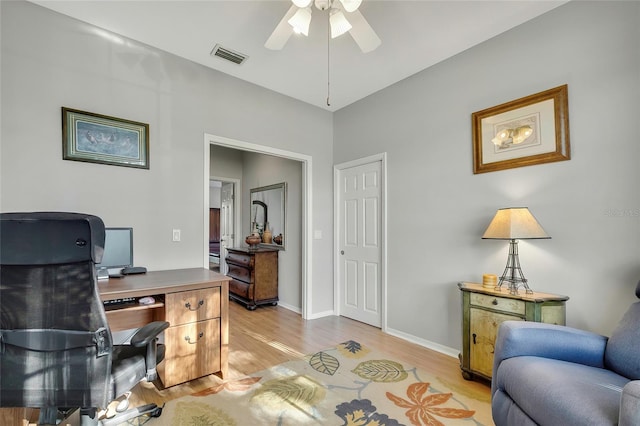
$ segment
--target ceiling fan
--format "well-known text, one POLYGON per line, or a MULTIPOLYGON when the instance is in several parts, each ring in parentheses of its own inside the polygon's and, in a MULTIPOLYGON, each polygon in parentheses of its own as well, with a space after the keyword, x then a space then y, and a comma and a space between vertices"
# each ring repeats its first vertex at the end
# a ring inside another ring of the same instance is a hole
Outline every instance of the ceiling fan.
POLYGON ((281 20, 265 44, 267 48, 274 50, 281 50, 294 32, 307 36, 312 15, 311 3, 313 2, 316 8, 322 11, 329 9, 329 22, 331 33, 331 38, 335 38, 345 33, 349 32, 362 51, 366 53, 374 51, 382 42, 358 9, 363 0, 291 0, 293 4, 281 20))

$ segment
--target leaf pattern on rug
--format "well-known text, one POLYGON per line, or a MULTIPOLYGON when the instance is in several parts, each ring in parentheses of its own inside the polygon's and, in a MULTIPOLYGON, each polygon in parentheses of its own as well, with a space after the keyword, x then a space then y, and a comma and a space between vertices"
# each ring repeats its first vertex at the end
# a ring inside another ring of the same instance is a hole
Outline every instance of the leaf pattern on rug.
POLYGON ((315 405, 322 401, 326 395, 326 391, 323 386, 310 377, 305 375, 297 375, 293 376, 271 380, 264 383, 257 389, 251 397, 251 401, 262 405, 274 410, 283 410, 294 407, 300 410, 308 411, 315 405))
POLYGON ((380 360, 370 360, 359 363, 352 372, 364 379, 370 380, 374 382, 380 382, 384 383, 399 382, 409 377, 402 364, 389 360, 384 359, 380 360))
POLYGON ((354 359, 361 358, 368 354, 371 351, 368 348, 353 340, 349 340, 338 345, 336 348, 341 355, 345 357, 354 359))
POLYGON ((331 355, 326 352, 321 351, 314 354, 309 360, 309 365, 315 370, 321 373, 329 375, 333 375, 339 369, 340 365, 339 360, 335 357, 331 355))
POLYGON ((182 426, 190 425, 193 426, 237 426, 236 421, 222 410, 211 406, 205 403, 191 402, 179 402, 176 406, 174 414, 171 421, 171 425, 182 426))
POLYGON ((404 426, 396 420, 390 418, 386 415, 377 413, 376 408, 369 399, 359 400, 355 400, 343 403, 336 406, 335 414, 343 419, 344 422, 342 426, 404 426))
POLYGON ((450 419, 461 419, 473 417, 475 411, 461 409, 442 407, 436 407, 447 402, 452 397, 452 393, 435 393, 425 396, 431 384, 422 382, 410 384, 407 390, 408 401, 387 391, 386 395, 393 403, 402 408, 408 408, 406 414, 413 425, 418 426, 428 425, 429 426, 443 426, 445 425, 433 416, 434 415, 450 419))
POLYGON ((245 378, 234 380, 229 381, 225 381, 217 386, 211 387, 198 392, 191 394, 194 396, 200 397, 215 394, 220 392, 225 389, 231 392, 245 391, 250 389, 254 384, 260 381, 263 377, 245 377, 245 378))

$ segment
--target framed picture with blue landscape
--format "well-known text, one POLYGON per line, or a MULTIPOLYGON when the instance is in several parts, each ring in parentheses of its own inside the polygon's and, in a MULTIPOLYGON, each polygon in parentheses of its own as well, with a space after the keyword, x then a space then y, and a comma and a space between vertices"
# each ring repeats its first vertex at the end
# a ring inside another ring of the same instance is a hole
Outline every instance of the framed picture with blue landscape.
POLYGON ((145 169, 149 169, 149 124, 62 107, 63 159, 145 169))

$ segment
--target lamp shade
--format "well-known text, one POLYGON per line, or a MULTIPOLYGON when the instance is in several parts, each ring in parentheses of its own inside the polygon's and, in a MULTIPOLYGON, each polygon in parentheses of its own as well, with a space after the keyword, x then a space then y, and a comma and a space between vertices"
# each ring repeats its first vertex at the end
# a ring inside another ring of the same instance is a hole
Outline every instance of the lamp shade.
POLYGON ((298 7, 301 8, 305 8, 309 6, 311 4, 312 0, 292 0, 292 3, 298 7))
POLYGON ((332 9, 330 17, 331 38, 335 38, 345 33, 351 29, 352 25, 348 21, 342 11, 336 9, 332 9))
POLYGON ((309 28, 312 16, 311 8, 307 7, 308 8, 301 8, 287 21, 293 28, 296 33, 300 33, 308 37, 309 28))
POLYGON ((362 0, 341 0, 341 2, 345 10, 346 11, 350 13, 353 12, 358 9, 360 5, 362 2, 362 0))
POLYGON ((498 210, 482 237, 484 239, 503 239, 507 240, 516 239, 547 239, 551 238, 542 227, 531 213, 527 207, 512 207, 498 210))

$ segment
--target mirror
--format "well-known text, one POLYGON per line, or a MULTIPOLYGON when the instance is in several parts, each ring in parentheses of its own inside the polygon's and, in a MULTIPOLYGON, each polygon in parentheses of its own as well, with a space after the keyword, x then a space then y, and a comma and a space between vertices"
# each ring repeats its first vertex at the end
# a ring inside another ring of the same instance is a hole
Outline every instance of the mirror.
POLYGON ((286 187, 286 182, 257 188, 250 189, 250 229, 251 233, 257 232, 263 241, 260 245, 270 247, 284 249, 286 240, 285 235, 285 225, 286 187))

